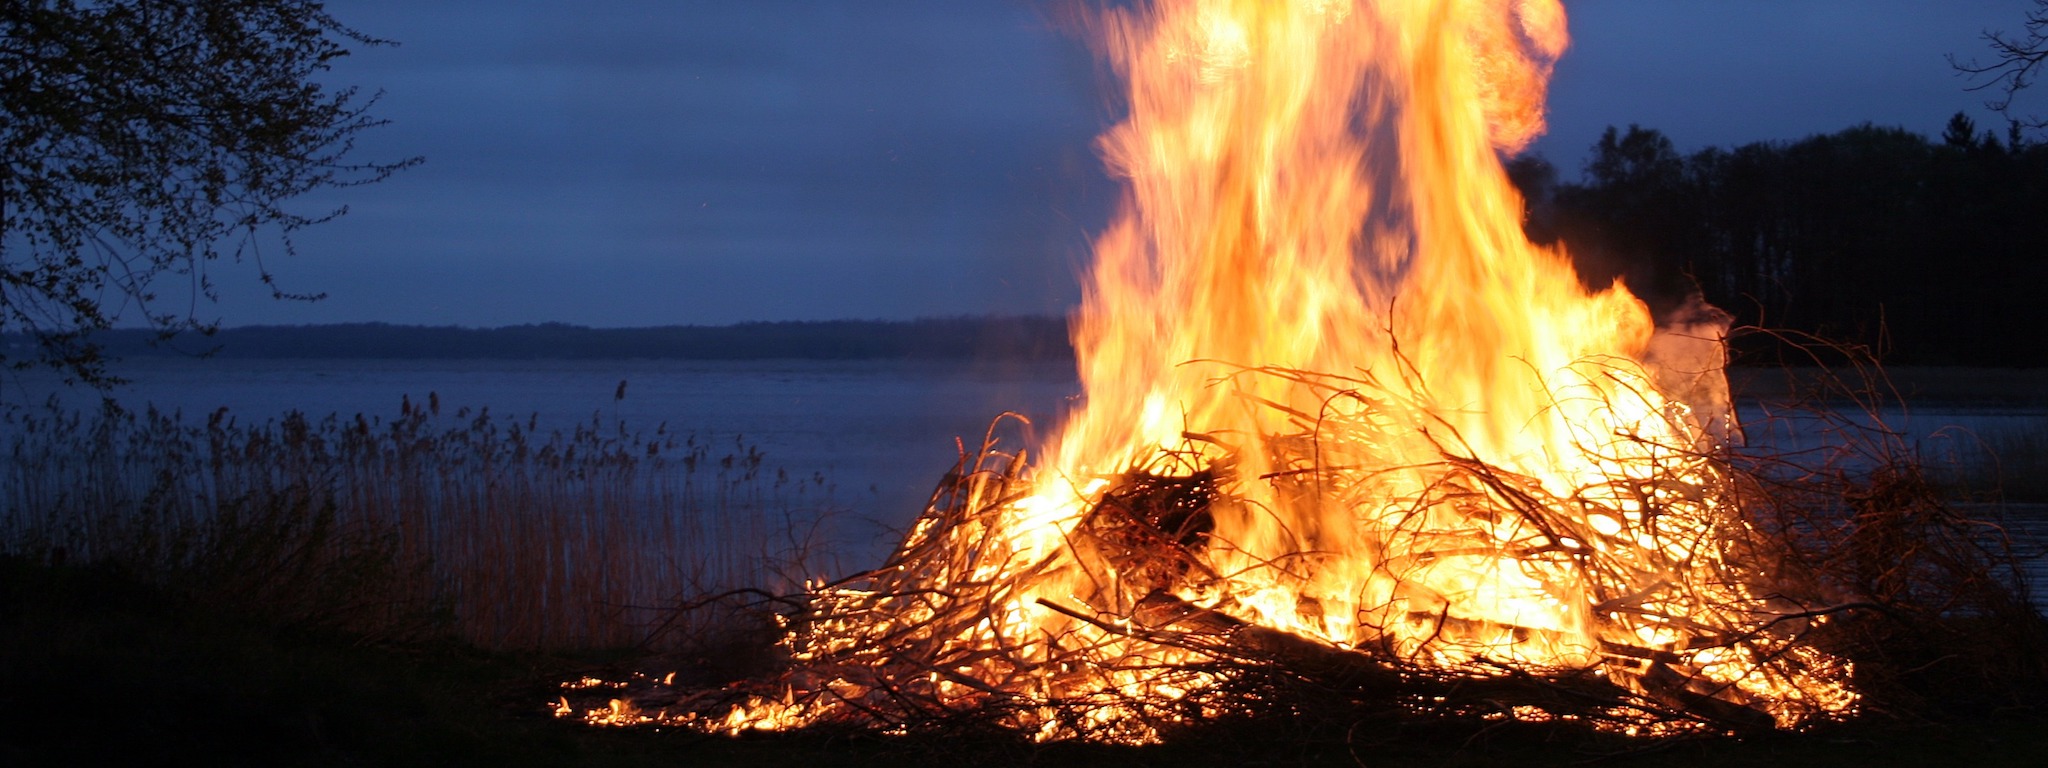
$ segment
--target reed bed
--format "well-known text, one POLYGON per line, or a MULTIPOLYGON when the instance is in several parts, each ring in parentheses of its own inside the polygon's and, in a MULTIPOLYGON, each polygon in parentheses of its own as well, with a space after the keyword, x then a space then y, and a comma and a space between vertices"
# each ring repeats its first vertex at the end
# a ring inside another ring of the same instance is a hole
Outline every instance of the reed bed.
POLYGON ((288 415, 246 423, 224 408, 197 420, 151 410, 69 411, 55 404, 0 414, 6 457, 0 476, 0 553, 47 563, 103 563, 181 585, 196 597, 252 607, 295 623, 342 629, 372 638, 412 639, 447 634, 488 649, 677 648, 730 630, 707 615, 677 622, 673 608, 700 595, 745 587, 793 591, 812 570, 836 567, 826 550, 833 489, 822 476, 793 477, 739 437, 712 439, 667 430, 636 431, 598 416, 564 430, 462 407, 446 413, 431 393, 423 403, 402 402, 396 418, 288 415))

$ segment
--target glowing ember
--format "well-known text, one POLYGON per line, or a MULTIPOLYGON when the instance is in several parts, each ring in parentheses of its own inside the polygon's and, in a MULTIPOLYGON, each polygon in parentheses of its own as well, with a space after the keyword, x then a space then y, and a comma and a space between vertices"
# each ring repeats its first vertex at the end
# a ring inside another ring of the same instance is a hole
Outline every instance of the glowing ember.
MULTIPOLYGON (((582 714, 594 722, 672 722, 724 733, 849 721, 887 729, 964 711, 1044 739, 1154 740, 1161 727, 1233 711, 1227 692, 1259 668, 1359 681, 1417 713, 1479 711, 1442 691, 1521 679, 1572 679, 1612 693, 1594 718, 1620 730, 1795 726, 1852 709, 1846 666, 1801 641, 1820 621, 1774 585, 1714 452, 1729 417, 1714 341, 1655 331, 1645 306, 1620 286, 1587 292, 1563 256, 1528 243, 1500 159, 1538 135, 1548 70, 1567 44, 1563 11, 1556 0, 1158 0, 1101 18, 1110 59, 1128 83, 1129 117, 1102 138, 1103 155, 1130 187, 1120 218, 1101 236, 1075 333, 1086 400, 1039 461, 965 467, 887 565, 856 588, 817 589, 784 642, 793 666, 775 685, 651 713, 621 702, 582 714)), ((1537 701, 1494 702, 1483 718, 1574 719, 1537 701)), ((1719 332, 1710 317, 1685 330, 1719 332)))

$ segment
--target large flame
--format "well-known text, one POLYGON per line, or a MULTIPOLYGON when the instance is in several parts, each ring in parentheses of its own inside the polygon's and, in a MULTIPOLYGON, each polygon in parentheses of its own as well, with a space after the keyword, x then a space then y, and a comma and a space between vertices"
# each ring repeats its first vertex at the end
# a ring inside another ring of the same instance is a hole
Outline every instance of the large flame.
MULTIPOLYGON (((1589 295, 1562 256, 1530 245, 1520 227, 1521 206, 1498 160, 1538 132, 1544 81, 1565 44, 1562 8, 1555 2, 1216 2, 1169 2, 1111 19, 1114 61, 1130 80, 1131 116, 1102 141, 1112 166, 1130 179, 1131 200, 1099 244, 1077 338, 1087 400, 1060 440, 1055 462, 1064 477, 1087 477, 1145 463, 1199 431, 1233 448, 1238 478, 1257 478, 1304 468, 1300 450, 1273 443, 1317 428, 1303 418, 1355 423, 1362 439, 1320 441, 1316 465, 1379 467, 1370 489, 1294 494, 1283 484, 1240 484, 1248 503, 1216 520, 1216 569, 1245 581, 1292 580, 1291 569, 1258 566, 1314 553, 1321 564, 1281 590, 1316 598, 1325 615, 1351 616, 1357 604, 1393 605, 1387 564, 1434 550, 1459 548, 1458 535, 1507 540, 1530 532, 1488 530, 1452 508, 1406 509, 1437 477, 1446 452, 1539 479, 1555 495, 1607 480, 1615 457, 1586 447, 1638 436, 1625 450, 1690 444, 1633 365, 1653 334, 1646 307, 1619 286, 1589 295), (1306 386, 1298 377, 1245 374, 1218 381, 1227 365, 1352 374, 1373 382, 1369 399, 1355 387, 1306 386), (1431 531, 1402 552, 1389 533, 1431 531)), ((1585 620, 1558 600, 1493 556, 1439 557, 1422 579, 1460 612, 1577 627, 1585 620)), ((1359 642, 1358 626, 1306 627, 1340 642, 1359 642)), ((1259 619, 1292 627, 1293 599, 1259 619)), ((1553 660, 1566 650, 1513 647, 1512 653, 1553 660)))
POLYGON ((1052 737, 1148 738, 1132 702, 1177 700, 1222 673, 1190 665, 1202 654, 1131 628, 1189 615, 1277 632, 1334 651, 1442 668, 1588 670, 1651 700, 1756 712, 1784 727, 1853 706, 1842 664, 1788 639, 1802 626, 1743 555, 1747 531, 1710 456, 1727 405, 1670 383, 1720 372, 1651 370, 1656 329, 1644 304, 1619 285, 1587 291, 1563 254, 1529 243, 1501 160, 1541 132, 1545 81, 1568 41, 1558 0, 1154 0, 1100 18, 1111 62, 1128 84, 1128 117, 1100 140, 1108 165, 1129 184, 1120 215, 1100 238, 1074 331, 1086 400, 1037 462, 1028 489, 974 485, 963 518, 926 517, 869 590, 821 590, 819 620, 797 628, 788 645, 799 664, 817 662, 804 684, 832 697, 760 697, 711 727, 790 727, 844 715, 876 685, 842 673, 856 663, 929 678, 918 694, 938 703, 1004 700, 1016 725, 1052 737), (1178 529, 1149 518, 1138 535, 1104 535, 1103 510, 1193 488, 1216 501, 1187 514, 1204 520, 1178 529), (1078 722, 1032 704, 1099 700, 1078 722), (1146 554, 1146 541, 1186 556, 1146 554))

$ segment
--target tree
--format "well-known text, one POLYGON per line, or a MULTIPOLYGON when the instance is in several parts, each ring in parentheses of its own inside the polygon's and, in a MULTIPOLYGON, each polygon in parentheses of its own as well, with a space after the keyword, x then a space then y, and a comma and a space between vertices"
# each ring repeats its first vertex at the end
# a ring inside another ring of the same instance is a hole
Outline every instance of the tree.
POLYGON ((1982 36, 1994 56, 1987 63, 1976 59, 1963 60, 1951 55, 1948 60, 1956 70, 1979 80, 1970 90, 1991 90, 1997 94, 1987 103, 1988 107, 2014 121, 2036 128, 2048 127, 2048 119, 2033 117, 2020 118, 2015 115, 2014 102, 2019 93, 2031 85, 2044 62, 2048 62, 2048 0, 2033 0, 2034 8, 2024 13, 2023 34, 2012 34, 2002 31, 1986 30, 1982 36))
POLYGON ((1961 149, 1969 149, 1977 146, 1978 140, 1975 124, 1964 112, 1958 111, 1950 119, 1946 125, 1942 138, 1944 145, 1961 149))
POLYGON ((1667 188, 1680 184, 1685 162, 1671 141, 1660 131, 1631 124, 1625 133, 1620 133, 1612 126, 1608 126, 1594 146, 1592 157, 1586 162, 1585 173, 1595 184, 1644 188, 1667 188))
POLYGON ((1590 286, 1601 287, 1619 277, 1656 312, 1681 306, 1686 295, 1695 291, 1689 263, 1698 240, 1696 233, 1697 190, 1687 174, 1687 164, 1671 140, 1659 131, 1631 125, 1624 132, 1610 126, 1602 133, 1583 169, 1584 183, 1559 187, 1557 194, 1556 234, 1571 242, 1570 251, 1582 278, 1590 286))
POLYGON ((316 299, 280 289, 264 257, 293 252, 293 233, 346 213, 345 207, 303 213, 286 205, 314 191, 373 183, 421 159, 363 163, 348 158, 359 133, 384 123, 368 115, 378 96, 321 82, 333 62, 358 47, 391 45, 338 23, 317 0, 0 0, 0 332, 33 341, 27 352, 0 347, 0 362, 14 370, 47 365, 70 382, 112 383, 92 334, 118 323, 144 323, 163 339, 184 331, 210 332, 216 324, 200 315, 219 295, 208 268, 223 260, 252 263, 261 282, 276 298, 316 299))

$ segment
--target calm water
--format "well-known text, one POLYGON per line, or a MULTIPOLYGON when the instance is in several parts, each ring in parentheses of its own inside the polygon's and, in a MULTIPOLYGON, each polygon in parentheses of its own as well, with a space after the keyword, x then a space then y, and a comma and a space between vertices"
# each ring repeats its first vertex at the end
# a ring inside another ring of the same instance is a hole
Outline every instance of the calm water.
MULTIPOLYGON (((956 438, 976 445, 993 418, 1007 410, 1023 414, 1049 431, 1079 392, 1071 367, 1061 364, 995 366, 952 362, 805 361, 708 362, 696 361, 423 361, 146 359, 129 361, 121 372, 137 382, 117 393, 117 399, 132 407, 152 406, 197 420, 223 406, 244 420, 265 420, 296 409, 317 417, 331 413, 394 417, 402 401, 438 396, 444 412, 487 406, 495 415, 534 419, 542 429, 567 429, 594 420, 649 432, 657 426, 715 441, 738 439, 765 452, 767 464, 801 478, 821 473, 833 487, 832 503, 848 512, 855 524, 841 530, 866 541, 848 542, 855 551, 886 549, 894 533, 917 515, 934 486, 957 457, 956 438)), ((2047 424, 2048 410, 2008 408, 1935 408, 1882 416, 1908 443, 1936 450, 1955 445, 1959 436, 2047 424)), ((1800 450, 1826 441, 1795 421, 1770 421, 1752 404, 1741 411, 1753 449, 1800 450)), ((2012 505, 2005 511, 2014 537, 2037 553, 2048 540, 2048 505, 2012 505)), ((54 392, 80 406, 92 404, 93 395, 57 388, 52 382, 15 378, 0 386, 0 404, 39 403, 54 392)), ((2048 584, 2048 559, 2033 560, 2036 584, 2048 584)))

